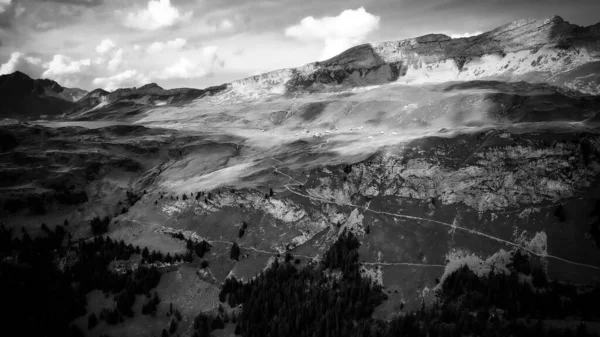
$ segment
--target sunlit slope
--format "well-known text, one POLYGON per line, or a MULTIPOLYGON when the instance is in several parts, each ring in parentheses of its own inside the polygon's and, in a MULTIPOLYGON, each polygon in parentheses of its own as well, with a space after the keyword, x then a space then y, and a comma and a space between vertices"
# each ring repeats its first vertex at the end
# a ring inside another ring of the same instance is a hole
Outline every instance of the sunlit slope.
POLYGON ((289 140, 314 135, 338 134, 342 132, 363 132, 367 131, 402 132, 408 130, 438 131, 439 129, 527 122, 573 122, 582 121, 595 115, 600 109, 600 99, 546 85, 517 82, 474 81, 415 86, 392 84, 368 87, 336 93, 316 93, 265 99, 248 104, 228 104, 217 101, 217 97, 202 98, 182 107, 158 107, 150 110, 141 115, 138 123, 195 130, 204 129, 229 130, 246 134, 251 138, 253 133, 264 131, 280 133, 289 140))
MULTIPOLYGON (((337 100, 336 94, 356 96, 355 98, 341 101, 359 101, 366 99, 385 102, 387 96, 393 96, 393 104, 429 103, 427 99, 420 102, 422 85, 442 85, 451 82, 493 81, 549 85, 564 90, 569 90, 584 95, 600 95, 600 24, 584 27, 571 24, 556 16, 543 20, 518 20, 474 37, 454 39, 442 34, 432 34, 404 40, 366 44, 353 47, 328 60, 310 63, 300 67, 277 70, 204 89, 178 89, 164 90, 153 83, 139 88, 121 89, 83 100, 68 116, 73 119, 138 119, 140 115, 165 112, 162 108, 170 109, 160 119, 169 120, 174 112, 184 119, 196 114, 201 116, 219 114, 214 121, 226 120, 239 125, 254 127, 255 118, 251 115, 246 124, 243 115, 238 116, 236 105, 252 106, 272 112, 271 120, 277 123, 284 118, 279 111, 294 112, 307 99, 314 102, 337 100), (371 87, 404 84, 398 88, 373 91, 371 87), (371 93, 361 96, 359 92, 367 90, 371 93), (277 103, 268 107, 265 103, 277 103)), ((531 88, 524 88, 524 95, 530 95, 531 88)), ((522 88, 516 83, 513 92, 522 88)), ((433 90, 425 86, 425 93, 433 90)), ((340 108, 345 111, 351 108, 340 108)))

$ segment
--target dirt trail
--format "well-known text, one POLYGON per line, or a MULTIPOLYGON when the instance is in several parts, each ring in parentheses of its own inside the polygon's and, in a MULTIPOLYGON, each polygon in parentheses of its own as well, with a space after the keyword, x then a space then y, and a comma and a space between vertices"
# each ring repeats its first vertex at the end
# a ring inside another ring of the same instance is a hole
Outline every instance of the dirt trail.
MULTIPOLYGON (((311 200, 316 200, 324 203, 335 204, 341 206, 347 206, 361 209, 365 212, 371 212, 377 214, 386 215, 398 218, 402 218, 433 223, 451 228, 453 230, 460 230, 475 235, 484 237, 501 243, 521 249, 533 255, 543 258, 550 258, 574 265, 600 270, 600 267, 568 260, 560 257, 548 254, 540 254, 533 251, 528 248, 513 242, 509 241, 475 230, 462 227, 455 224, 446 223, 441 221, 413 216, 374 210, 367 207, 348 203, 343 203, 332 200, 328 200, 323 198, 298 192, 290 187, 292 181, 300 185, 305 185, 292 177, 280 171, 278 167, 273 166, 275 172, 289 178, 288 184, 284 185, 285 188, 292 193, 311 200)), ((274 158, 273 157, 274 161, 282 162, 274 158)))

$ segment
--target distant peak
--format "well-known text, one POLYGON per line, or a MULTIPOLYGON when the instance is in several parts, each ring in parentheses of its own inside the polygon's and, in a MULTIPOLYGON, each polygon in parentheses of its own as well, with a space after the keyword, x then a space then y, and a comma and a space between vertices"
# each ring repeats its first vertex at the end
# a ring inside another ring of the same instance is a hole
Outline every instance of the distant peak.
POLYGON ((97 97, 104 96, 109 94, 110 93, 105 90, 100 88, 99 88, 92 90, 93 91, 87 93, 85 97, 97 97))
POLYGON ((9 76, 15 78, 31 79, 31 77, 24 73, 20 71, 16 71, 11 74, 8 74, 4 76, 9 76))
POLYGON ((14 72, 13 75, 18 76, 26 76, 30 77, 29 76, 22 72, 17 70, 17 71, 14 72))
POLYGON ((565 22, 562 17, 558 16, 559 15, 555 15, 550 17, 545 20, 545 23, 561 23, 565 22))
POLYGON ((159 84, 153 83, 148 83, 150 84, 146 84, 139 88, 137 89, 164 89, 158 85, 159 84))

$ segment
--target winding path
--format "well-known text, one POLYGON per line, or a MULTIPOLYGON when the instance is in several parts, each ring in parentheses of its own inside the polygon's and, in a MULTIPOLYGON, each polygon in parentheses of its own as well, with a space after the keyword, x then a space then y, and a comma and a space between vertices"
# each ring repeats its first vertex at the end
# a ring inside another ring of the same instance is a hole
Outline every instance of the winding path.
MULTIPOLYGON (((280 171, 278 167, 273 166, 275 172, 289 178, 288 183, 284 187, 290 192, 299 196, 313 200, 317 200, 324 203, 335 204, 341 206, 346 206, 360 208, 367 212, 401 218, 428 222, 449 227, 454 230, 460 230, 475 235, 481 236, 501 243, 521 249, 529 253, 542 258, 550 258, 570 264, 600 270, 600 267, 568 260, 549 254, 541 254, 533 251, 528 248, 513 242, 509 241, 475 230, 462 227, 455 224, 446 223, 441 221, 413 216, 381 211, 377 211, 364 206, 357 205, 350 203, 342 203, 334 200, 330 200, 320 197, 301 193, 295 190, 290 187, 292 181, 300 185, 306 184, 298 181, 289 175, 280 171)), ((282 164, 282 162, 273 157, 272 159, 282 164)))
POLYGON ((445 265, 437 264, 421 264, 417 263, 401 262, 359 262, 360 264, 365 265, 372 265, 379 266, 377 265, 388 266, 407 266, 426 267, 439 267, 443 268, 447 267, 445 265))

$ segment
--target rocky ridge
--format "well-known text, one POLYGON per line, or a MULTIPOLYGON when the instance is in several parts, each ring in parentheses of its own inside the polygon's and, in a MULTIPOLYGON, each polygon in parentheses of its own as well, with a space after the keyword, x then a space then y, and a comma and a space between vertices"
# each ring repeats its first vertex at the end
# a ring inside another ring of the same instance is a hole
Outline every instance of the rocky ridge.
POLYGON ((139 113, 145 108, 167 105, 179 105, 188 102, 205 95, 212 95, 221 90, 222 86, 211 87, 204 89, 178 88, 174 89, 164 89, 155 83, 151 83, 137 88, 124 88, 118 89, 112 92, 108 92, 102 89, 96 89, 85 96, 71 109, 67 113, 68 118, 73 119, 83 119, 90 120, 108 118, 122 118, 131 117, 139 113), (117 116, 113 113, 118 112, 117 116))
POLYGON ((409 84, 438 83, 450 81, 491 80, 542 82, 591 94, 600 94, 600 77, 596 74, 590 74, 590 70, 600 68, 600 23, 586 28, 568 23, 558 16, 544 20, 527 19, 513 22, 477 36, 454 39, 442 34, 432 34, 410 39, 360 45, 352 48, 326 61, 311 63, 298 68, 280 70, 232 82, 224 93, 230 98, 252 100, 259 99, 265 96, 340 89, 346 87, 375 85, 393 82, 409 84))
POLYGON ((2 111, 0 117, 15 117, 19 118, 23 117, 28 118, 44 116, 53 116, 61 114, 75 105, 88 91, 80 89, 63 87, 54 81, 47 79, 33 79, 23 73, 17 71, 13 74, 3 75, 0 76, 0 103, 2 106, 2 111))

